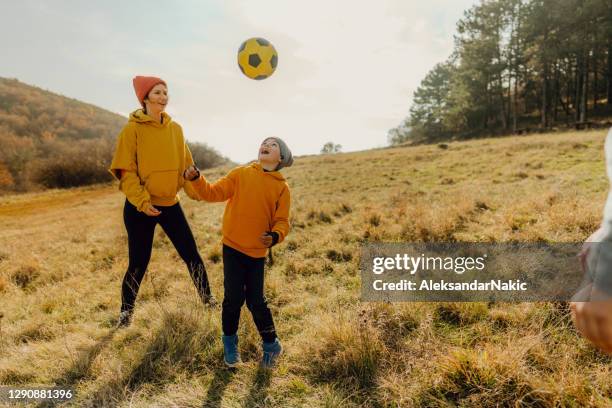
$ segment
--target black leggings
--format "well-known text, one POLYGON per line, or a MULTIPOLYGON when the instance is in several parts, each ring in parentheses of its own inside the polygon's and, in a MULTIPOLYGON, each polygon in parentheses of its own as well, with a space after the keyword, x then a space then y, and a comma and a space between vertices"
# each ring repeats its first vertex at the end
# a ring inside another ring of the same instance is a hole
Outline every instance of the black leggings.
POLYGON ((123 213, 125 226, 128 234, 129 256, 129 265, 123 280, 122 289, 122 302, 121 311, 131 311, 134 307, 135 300, 151 256, 155 228, 158 222, 187 266, 192 279, 202 300, 206 301, 211 295, 205 267, 199 254, 195 240, 179 203, 172 206, 155 206, 162 213, 158 216, 149 216, 139 210, 126 199, 123 213))
POLYGON ((267 305, 264 293, 264 268, 265 258, 254 258, 223 244, 224 280, 224 299, 222 305, 222 326, 223 332, 226 336, 237 334, 241 308, 246 299, 247 307, 252 315, 257 328, 264 342, 274 342, 276 334, 271 312, 267 305))

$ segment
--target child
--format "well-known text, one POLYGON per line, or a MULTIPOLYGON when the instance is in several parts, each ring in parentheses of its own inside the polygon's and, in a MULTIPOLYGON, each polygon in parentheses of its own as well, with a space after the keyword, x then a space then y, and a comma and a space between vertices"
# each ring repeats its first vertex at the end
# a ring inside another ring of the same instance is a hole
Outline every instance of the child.
POLYGON ((237 332, 241 308, 245 301, 252 315, 263 342, 263 353, 262 366, 272 367, 283 349, 277 337, 271 313, 264 296, 264 268, 265 258, 268 248, 284 240, 289 231, 290 192, 284 177, 279 173, 280 168, 292 166, 293 161, 292 154, 285 142, 279 138, 271 137, 264 140, 259 148, 258 161, 232 170, 224 177, 212 184, 208 182, 195 166, 189 167, 184 174, 184 179, 191 181, 185 184, 186 191, 192 198, 213 202, 228 201, 224 212, 223 223, 224 299, 222 305, 222 322, 225 365, 233 367, 240 363, 237 332))

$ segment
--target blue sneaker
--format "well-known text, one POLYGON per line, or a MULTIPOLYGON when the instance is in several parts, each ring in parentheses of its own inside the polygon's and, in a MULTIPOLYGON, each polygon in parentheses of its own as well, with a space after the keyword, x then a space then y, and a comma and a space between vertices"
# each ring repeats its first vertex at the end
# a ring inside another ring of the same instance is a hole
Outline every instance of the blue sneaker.
POLYGON ((238 350, 238 335, 236 334, 231 336, 227 336, 223 335, 222 339, 224 347, 224 360, 225 364, 229 367, 234 367, 241 363, 240 354, 238 350))
POLYGON ((262 367, 266 368, 270 368, 274 367, 276 363, 278 358, 281 354, 283 349, 280 342, 277 337, 274 342, 266 343, 265 341, 263 344, 263 355, 261 363, 262 367))

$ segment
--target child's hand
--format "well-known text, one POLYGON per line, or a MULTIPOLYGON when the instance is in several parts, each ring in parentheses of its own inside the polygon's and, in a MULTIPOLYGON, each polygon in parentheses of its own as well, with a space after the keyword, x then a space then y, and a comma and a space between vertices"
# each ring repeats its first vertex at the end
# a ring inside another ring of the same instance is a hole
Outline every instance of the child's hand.
POLYGON ((262 234, 259 239, 265 247, 271 247, 277 244, 279 240, 279 236, 278 232, 274 231, 267 231, 262 234))
POLYGON ((268 232, 264 232, 259 238, 260 242, 266 247, 270 247, 272 245, 273 239, 272 235, 268 235, 270 234, 268 232))
POLYGON ((198 178, 199 178, 200 174, 199 169, 194 165, 193 165, 186 169, 183 175, 184 178, 189 181, 193 181, 198 178))

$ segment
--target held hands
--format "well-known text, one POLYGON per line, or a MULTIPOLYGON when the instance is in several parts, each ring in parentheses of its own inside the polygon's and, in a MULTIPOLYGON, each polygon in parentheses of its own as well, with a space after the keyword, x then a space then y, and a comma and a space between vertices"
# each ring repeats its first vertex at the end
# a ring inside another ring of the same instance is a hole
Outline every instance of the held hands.
POLYGON ((183 175, 184 179, 185 179, 189 181, 193 181, 200 177, 200 172, 198 168, 194 165, 193 165, 188 168, 185 171, 183 175))

